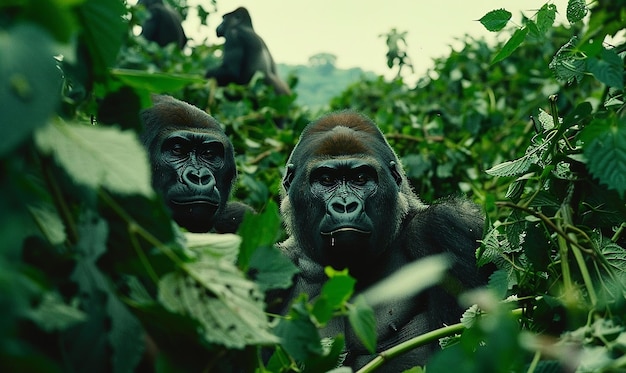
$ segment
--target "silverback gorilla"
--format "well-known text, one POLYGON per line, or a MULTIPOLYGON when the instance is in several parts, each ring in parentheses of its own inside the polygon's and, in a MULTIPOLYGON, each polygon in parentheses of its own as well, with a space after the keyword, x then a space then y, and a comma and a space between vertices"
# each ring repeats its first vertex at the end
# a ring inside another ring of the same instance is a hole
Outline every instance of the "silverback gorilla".
MULTIPOLYGON (((459 321, 462 312, 453 293, 461 287, 474 287, 485 283, 487 274, 479 273, 475 263, 475 251, 482 236, 484 218, 479 208, 469 201, 458 198, 450 198, 431 205, 422 203, 408 183, 398 158, 376 125, 369 119, 350 110, 328 114, 306 127, 289 158, 281 192, 281 210, 289 237, 279 245, 301 270, 292 292, 296 295, 304 291, 311 297, 317 296, 326 278, 322 267, 348 268, 351 275, 356 278, 356 293, 360 292, 399 269, 404 264, 435 253, 449 253, 456 260, 451 272, 458 281, 447 279, 451 286, 433 288, 417 296, 390 304, 376 305, 374 309, 377 321, 378 352, 423 333, 459 321)), ((342 321, 328 327, 324 336, 346 335, 347 356, 344 364, 357 369, 373 358, 342 321)), ((408 353, 386 364, 385 370, 399 372, 419 364, 424 364, 437 345, 431 345, 408 353)))
POLYGON ((257 71, 263 72, 266 83, 274 88, 276 94, 283 95, 291 94, 289 87, 279 78, 274 61, 263 39, 255 33, 249 13, 246 8, 240 7, 235 10, 224 15, 222 23, 216 28, 217 37, 225 37, 225 42, 223 48, 223 60, 220 66, 206 72, 205 78, 215 78, 219 86, 225 86, 231 83, 243 85, 248 84, 257 71))
POLYGON ((169 96, 158 96, 153 96, 154 105, 140 113, 145 128, 141 139, 148 151, 152 170, 152 185, 163 197, 177 224, 192 232, 202 232, 235 233, 246 211, 251 211, 250 207, 242 203, 227 201, 236 179, 236 168, 232 144, 216 120, 200 109, 169 96))
POLYGON ((159 46, 164 47, 170 43, 175 43, 180 50, 186 45, 187 38, 182 27, 182 20, 178 13, 163 3, 163 0, 139 0, 138 4, 143 4, 149 12, 149 17, 142 26, 142 36, 151 41, 156 42, 159 46))

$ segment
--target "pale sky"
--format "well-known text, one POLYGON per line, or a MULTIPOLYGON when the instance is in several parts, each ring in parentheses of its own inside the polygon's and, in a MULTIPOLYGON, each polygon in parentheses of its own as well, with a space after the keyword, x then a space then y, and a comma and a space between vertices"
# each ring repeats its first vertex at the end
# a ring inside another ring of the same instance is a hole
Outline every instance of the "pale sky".
MULTIPOLYGON (((477 20, 492 9, 504 8, 513 13, 512 22, 521 23, 521 10, 530 17, 547 1, 541 0, 382 0, 378 1, 358 0, 218 0, 218 13, 209 15, 209 28, 200 28, 191 15, 184 25, 187 34, 201 43, 205 37, 208 44, 222 44, 225 39, 216 37, 215 29, 221 21, 221 16, 243 5, 250 12, 255 30, 265 41, 276 62, 288 64, 308 64, 308 58, 317 53, 330 53, 337 56, 337 67, 342 68, 358 67, 388 76, 393 75, 386 65, 385 55, 387 51, 384 37, 378 37, 395 27, 399 32, 407 31, 408 54, 416 69, 416 74, 421 74, 432 65, 431 60, 448 54, 451 45, 460 45, 454 41, 465 34, 495 40, 496 34, 487 31, 477 20)), ((567 22, 565 18, 567 0, 549 1, 557 6, 557 23, 567 22)))

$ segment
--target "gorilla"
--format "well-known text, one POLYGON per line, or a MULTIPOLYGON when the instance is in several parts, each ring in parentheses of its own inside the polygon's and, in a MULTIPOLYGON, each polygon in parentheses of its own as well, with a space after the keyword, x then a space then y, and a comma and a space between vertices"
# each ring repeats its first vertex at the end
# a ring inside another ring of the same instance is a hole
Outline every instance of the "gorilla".
POLYGON ((247 210, 252 211, 251 207, 239 202, 227 202, 236 178, 236 169, 233 146, 217 121, 202 110, 172 97, 155 95, 153 99, 153 106, 143 111, 141 117, 144 127, 141 139, 149 154, 152 171, 152 184, 155 190, 162 195, 177 224, 192 232, 235 233, 247 210))
POLYGON ((159 46, 164 47, 170 43, 175 43, 179 49, 183 49, 187 42, 187 38, 182 27, 182 19, 178 13, 163 3, 163 0, 139 0, 138 4, 143 4, 150 13, 149 17, 142 26, 142 31, 141 35, 145 38, 150 41, 156 42, 159 46))
MULTIPOLYGON (((341 111, 326 115, 306 127, 288 160, 281 190, 281 211, 289 237, 279 245, 301 270, 287 299, 305 291, 311 298, 317 296, 326 278, 323 267, 330 266, 336 269, 348 268, 350 275, 356 279, 356 294, 360 293, 408 263, 432 254, 449 253, 455 263, 443 284, 416 296, 389 304, 373 305, 377 323, 378 353, 408 339, 451 323, 458 323, 463 310, 457 305, 456 296, 462 287, 476 287, 485 283, 488 275, 477 268, 474 254, 483 233, 484 217, 479 207, 462 198, 449 198, 430 205, 423 203, 413 191, 396 155, 375 123, 357 112, 341 111)), ((361 344, 342 319, 322 330, 323 336, 335 336, 340 332, 346 336, 346 364, 357 370, 374 357, 361 344)), ((385 365, 386 370, 398 372, 424 363, 438 346, 434 343, 403 355, 385 365)))
POLYGON ((208 70, 205 75, 206 78, 215 78, 219 86, 225 86, 232 82, 241 85, 248 84, 257 70, 264 74, 265 83, 273 87, 277 95, 291 95, 290 89, 278 76, 275 63, 263 39, 255 33, 249 13, 245 7, 240 7, 235 10, 224 15, 222 23, 216 28, 217 37, 225 37, 225 42, 223 48, 223 61, 219 67, 208 70))

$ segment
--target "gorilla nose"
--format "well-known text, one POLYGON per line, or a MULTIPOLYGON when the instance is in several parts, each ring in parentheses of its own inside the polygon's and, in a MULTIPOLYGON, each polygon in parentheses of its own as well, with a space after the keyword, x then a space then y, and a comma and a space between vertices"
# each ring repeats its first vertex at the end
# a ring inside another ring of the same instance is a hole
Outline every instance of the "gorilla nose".
POLYGON ((350 219, 359 215, 361 211, 361 204, 355 200, 350 200, 336 199, 330 202, 330 215, 337 217, 346 218, 350 219))
POLYGON ((212 174, 208 168, 194 169, 196 168, 188 168, 183 174, 183 180, 187 185, 192 186, 203 189, 212 189, 215 185, 215 180, 212 174))

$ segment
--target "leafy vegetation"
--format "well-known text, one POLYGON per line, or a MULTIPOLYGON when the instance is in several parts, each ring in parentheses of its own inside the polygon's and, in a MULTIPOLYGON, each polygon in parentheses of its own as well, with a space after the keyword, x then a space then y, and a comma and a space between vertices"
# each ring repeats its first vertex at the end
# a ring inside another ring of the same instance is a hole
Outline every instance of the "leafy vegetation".
MULTIPOLYGON (((334 317, 346 317, 367 347, 375 346, 372 314, 362 297, 353 297, 354 281, 347 272, 327 269, 329 279, 318 299, 302 295, 294 301, 288 316, 269 321, 263 295, 287 287, 295 269, 273 246, 283 235, 276 202, 283 166, 303 127, 319 113, 298 104, 295 97, 276 96, 256 78, 247 86, 218 87, 201 78, 206 68, 219 62, 216 45, 196 45, 191 52, 159 47, 133 35, 132 28, 145 16, 140 8, 128 8, 119 0, 3 2, 0 6, 0 153, 0 306, 0 370, 13 372, 132 371, 152 361, 159 372, 203 371, 313 372, 333 370, 341 359, 343 336, 321 341, 317 330, 334 317), (235 196, 261 212, 247 218, 237 235, 190 234, 171 224, 167 211, 150 187, 146 154, 137 139, 139 110, 150 105, 150 93, 168 93, 207 110, 223 124, 236 149, 239 174, 235 196)), ((487 13, 480 21, 490 31, 510 34, 508 42, 494 46, 465 36, 463 48, 433 61, 433 68, 411 88, 400 79, 400 70, 411 67, 402 32, 392 29, 387 38, 389 67, 398 70, 398 79, 361 79, 329 102, 331 109, 356 108, 373 118, 387 135, 418 193, 426 202, 461 191, 486 207, 488 224, 478 256, 480 266, 492 261, 499 265, 487 288, 459 299, 469 307, 459 324, 447 326, 394 347, 361 370, 371 372, 402 352, 436 339, 445 347, 427 366, 428 372, 577 371, 624 371, 626 364, 626 235, 626 121, 623 107, 626 2, 570 0, 565 11, 549 3, 510 28, 513 14, 503 9, 487 13), (556 11, 565 12, 570 25, 554 25, 556 11)), ((328 68, 329 56, 319 56, 317 69, 328 68)), ((293 76, 292 86, 307 79, 293 76)), ((426 283, 433 275, 412 280, 426 283)), ((186 3, 176 7, 185 14, 186 3)))

